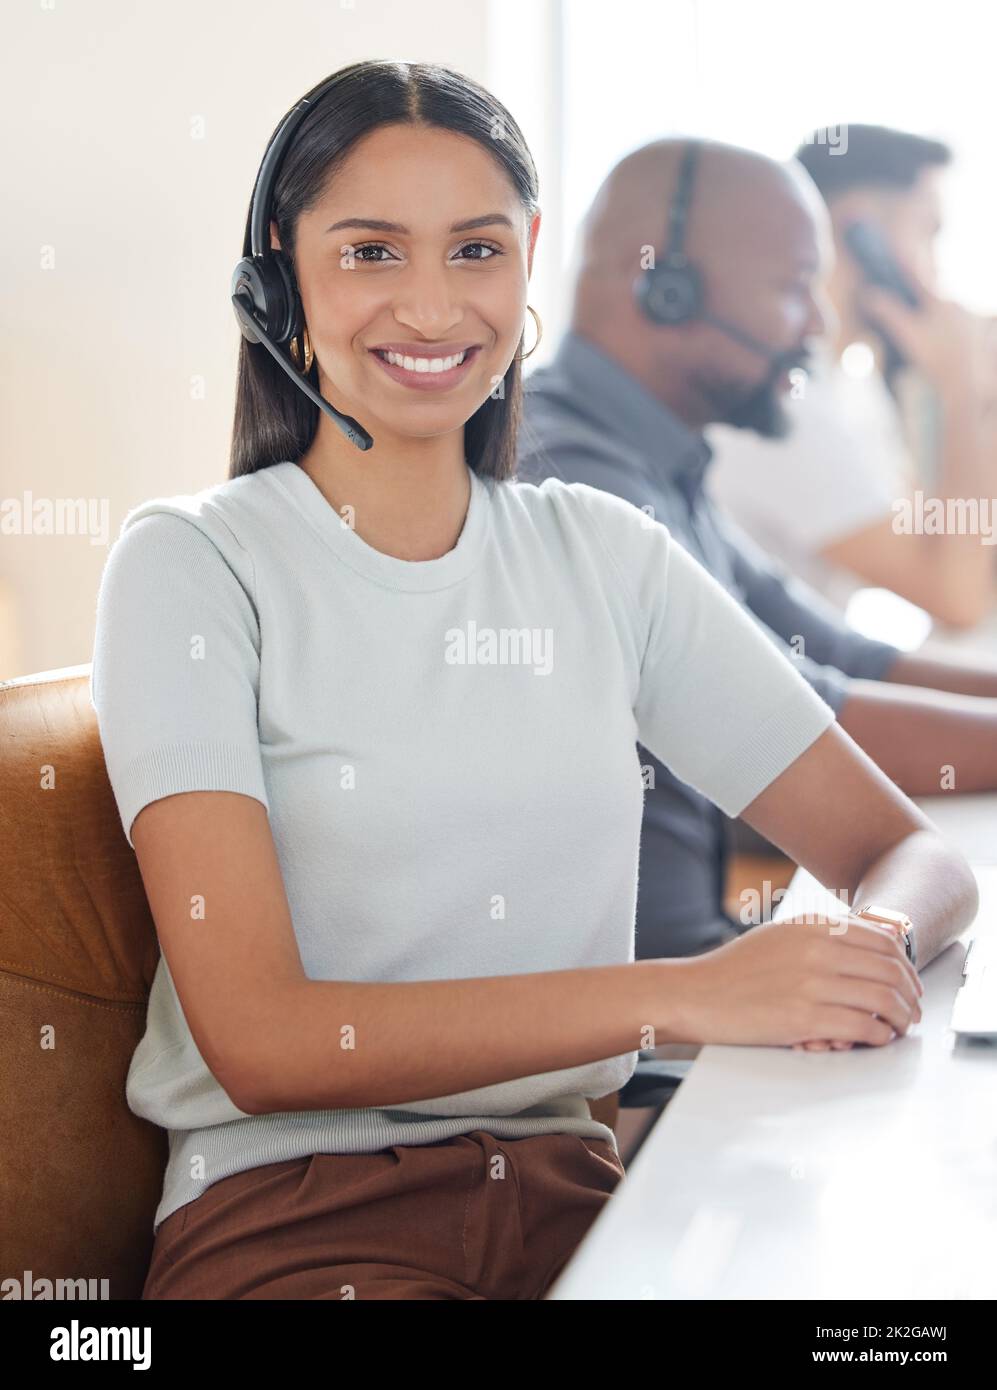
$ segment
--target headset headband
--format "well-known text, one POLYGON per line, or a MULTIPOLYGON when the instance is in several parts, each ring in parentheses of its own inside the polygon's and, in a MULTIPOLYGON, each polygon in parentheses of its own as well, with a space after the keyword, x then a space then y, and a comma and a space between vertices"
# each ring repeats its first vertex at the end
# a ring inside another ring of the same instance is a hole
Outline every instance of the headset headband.
POLYGON ((269 143, 254 184, 249 221, 248 248, 243 244, 244 254, 236 266, 230 281, 230 298, 244 341, 262 345, 277 365, 307 398, 331 419, 349 441, 363 451, 373 447, 373 438, 358 421, 335 408, 306 378, 312 362, 308 361, 303 373, 282 348, 290 339, 292 355, 298 333, 304 328, 302 305, 290 258, 281 250, 271 248, 269 223, 275 182, 286 148, 303 120, 332 86, 357 72, 357 64, 323 81, 298 102, 281 121, 269 143))
POLYGON ((686 226, 691 199, 696 164, 700 148, 700 142, 693 140, 688 143, 683 154, 669 215, 665 260, 684 255, 684 245, 686 226))
POLYGON ((273 191, 285 151, 303 120, 330 88, 338 83, 344 73, 338 73, 315 88, 299 101, 282 120, 268 147, 258 173, 253 195, 250 225, 250 253, 255 257, 268 257, 271 249, 269 230, 270 214, 273 191))

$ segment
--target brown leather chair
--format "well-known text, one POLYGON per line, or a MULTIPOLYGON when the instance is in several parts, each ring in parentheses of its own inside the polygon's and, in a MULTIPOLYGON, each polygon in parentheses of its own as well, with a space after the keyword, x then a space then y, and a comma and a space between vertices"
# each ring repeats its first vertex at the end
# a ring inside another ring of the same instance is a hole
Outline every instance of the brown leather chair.
POLYGON ((133 1115, 125 1101, 125 1082, 132 1055, 144 1031, 148 996, 159 956, 158 942, 136 859, 122 829, 106 770, 89 691, 89 663, 0 683, 0 1278, 105 1279, 110 1299, 139 1298, 151 1258, 154 1212, 159 1201, 167 1155, 167 1132, 133 1115))

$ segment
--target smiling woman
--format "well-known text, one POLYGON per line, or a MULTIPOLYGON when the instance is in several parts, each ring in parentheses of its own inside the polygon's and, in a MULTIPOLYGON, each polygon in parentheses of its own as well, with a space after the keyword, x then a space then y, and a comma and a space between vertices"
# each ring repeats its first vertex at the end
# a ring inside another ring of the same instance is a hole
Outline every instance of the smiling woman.
MULTIPOLYGON (((375 436, 381 461, 412 460, 414 439, 451 435, 449 469, 465 461, 482 477, 509 478, 515 471, 515 438, 521 411, 521 361, 527 286, 540 222, 537 172, 516 121, 489 93, 469 79, 436 66, 370 62, 343 69, 303 121, 282 161, 274 187, 270 243, 290 262, 313 357, 308 374, 337 409, 363 420, 375 436)), ((237 477, 286 458, 297 458, 318 481, 331 457, 368 472, 369 459, 353 460, 331 424, 265 353, 245 341, 241 346, 230 476, 237 477)), ((243 254, 251 250, 249 216, 243 254)))
POLYGON ((765 924, 702 958, 633 960, 643 787, 638 742, 724 812, 750 822, 826 883, 912 914, 926 959, 967 923, 973 879, 912 806, 849 743, 826 706, 758 627, 659 522, 608 492, 551 478, 535 487, 513 477, 527 285, 539 226, 535 169, 513 120, 490 94, 457 73, 419 65, 368 62, 345 70, 295 129, 276 179, 271 234, 275 340, 300 335, 299 360, 329 403, 370 427, 369 448, 357 448, 264 342, 242 340, 231 477, 198 495, 150 499, 127 515, 101 580, 91 685, 111 785, 142 874, 162 951, 125 1092, 132 1111, 171 1133, 145 1298, 543 1298, 621 1178, 615 1137, 590 1106, 627 1083, 642 1048, 665 1042, 786 1044, 823 1039, 884 1045, 919 1019, 917 975, 889 927, 851 919, 847 938, 790 923, 765 924))

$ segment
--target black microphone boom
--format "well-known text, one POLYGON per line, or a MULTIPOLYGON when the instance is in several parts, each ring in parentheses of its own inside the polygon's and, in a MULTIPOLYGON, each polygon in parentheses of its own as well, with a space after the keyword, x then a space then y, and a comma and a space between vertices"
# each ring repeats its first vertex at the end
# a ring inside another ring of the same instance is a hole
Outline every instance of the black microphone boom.
POLYGON ((775 349, 729 320, 709 312, 702 312, 699 317, 705 322, 716 328, 738 344, 774 363, 784 356, 784 351, 775 349))
POLYGON ((271 355, 294 382, 320 409, 324 411, 350 442, 363 451, 369 450, 373 443, 372 436, 353 418, 337 410, 303 377, 291 361, 282 354, 277 346, 261 327, 259 320, 255 318, 240 295, 234 293, 231 297, 233 306, 240 323, 244 325, 250 341, 262 342, 271 355))

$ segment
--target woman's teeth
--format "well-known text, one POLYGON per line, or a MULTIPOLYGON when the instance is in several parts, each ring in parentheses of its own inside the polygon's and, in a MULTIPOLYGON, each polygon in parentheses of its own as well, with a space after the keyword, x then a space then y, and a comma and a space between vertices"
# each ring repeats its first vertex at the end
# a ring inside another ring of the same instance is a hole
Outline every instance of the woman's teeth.
POLYGON ((389 363, 400 367, 411 372, 426 372, 437 373, 452 369, 464 361, 467 352, 462 352, 456 355, 444 358, 415 358, 388 351, 378 353, 381 357, 389 363))

